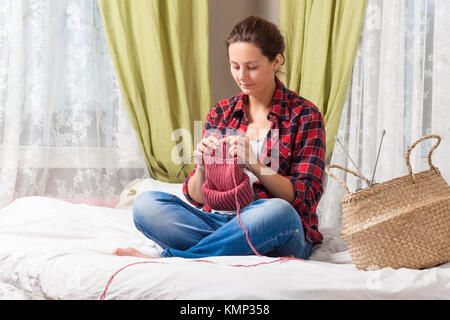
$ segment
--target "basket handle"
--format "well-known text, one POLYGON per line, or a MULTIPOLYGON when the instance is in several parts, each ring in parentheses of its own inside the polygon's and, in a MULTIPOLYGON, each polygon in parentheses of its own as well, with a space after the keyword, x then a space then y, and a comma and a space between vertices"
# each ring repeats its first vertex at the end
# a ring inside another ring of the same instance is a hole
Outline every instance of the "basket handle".
POLYGON ((419 139, 408 148, 406 155, 406 163, 410 177, 411 177, 412 183, 414 183, 413 171, 411 166, 410 163, 410 155, 411 151, 415 148, 417 144, 427 139, 434 138, 438 139, 437 140, 437 141, 433 147, 430 150, 428 154, 428 163, 430 167, 430 169, 436 170, 436 168, 432 163, 431 157, 434 150, 437 148, 441 141, 441 137, 438 135, 428 135, 419 139))
POLYGON ((332 165, 327 165, 325 169, 326 173, 331 176, 331 177, 337 181, 342 185, 343 185, 345 189, 347 194, 349 194, 351 193, 346 183, 341 179, 337 176, 330 172, 330 169, 333 168, 337 168, 347 172, 363 180, 367 183, 368 186, 370 186, 370 181, 366 178, 358 173, 347 168, 336 165, 330 164, 332 165))

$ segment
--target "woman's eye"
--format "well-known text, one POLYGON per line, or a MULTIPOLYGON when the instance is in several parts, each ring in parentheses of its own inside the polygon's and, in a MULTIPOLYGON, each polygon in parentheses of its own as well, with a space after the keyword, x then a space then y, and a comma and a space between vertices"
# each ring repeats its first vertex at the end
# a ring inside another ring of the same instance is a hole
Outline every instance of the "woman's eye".
MULTIPOLYGON (((258 68, 258 66, 255 66, 251 67, 247 67, 248 70, 254 70, 258 68)), ((241 67, 237 66, 232 65, 232 68, 235 70, 239 70, 240 68, 241 67)))

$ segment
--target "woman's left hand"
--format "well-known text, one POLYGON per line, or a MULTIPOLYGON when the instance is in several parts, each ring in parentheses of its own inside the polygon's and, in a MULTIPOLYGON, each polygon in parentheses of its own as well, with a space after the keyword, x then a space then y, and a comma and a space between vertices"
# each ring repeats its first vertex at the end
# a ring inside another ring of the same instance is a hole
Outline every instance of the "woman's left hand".
POLYGON ((257 157, 253 151, 249 141, 250 141, 248 137, 238 136, 232 136, 225 138, 229 146, 228 153, 231 157, 238 156, 238 163, 243 164, 246 169, 255 173, 255 169, 258 162, 257 157))

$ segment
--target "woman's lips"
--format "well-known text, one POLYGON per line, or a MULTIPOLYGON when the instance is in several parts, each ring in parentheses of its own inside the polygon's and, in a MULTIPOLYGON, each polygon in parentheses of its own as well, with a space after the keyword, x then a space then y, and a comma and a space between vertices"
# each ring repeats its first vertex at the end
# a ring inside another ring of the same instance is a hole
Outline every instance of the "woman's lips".
POLYGON ((250 88, 254 85, 250 84, 241 84, 242 87, 246 89, 250 88))

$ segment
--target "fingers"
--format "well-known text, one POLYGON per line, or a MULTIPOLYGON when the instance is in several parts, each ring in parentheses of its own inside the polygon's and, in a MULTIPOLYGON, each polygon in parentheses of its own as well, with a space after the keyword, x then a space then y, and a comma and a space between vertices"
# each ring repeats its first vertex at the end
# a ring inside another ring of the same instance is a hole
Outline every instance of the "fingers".
POLYGON ((246 143, 247 137, 237 136, 230 136, 226 138, 225 139, 225 140, 228 144, 230 146, 229 151, 230 149, 238 146, 241 147, 245 147, 246 143))
POLYGON ((228 147, 227 153, 229 157, 236 157, 240 158, 243 162, 241 163, 247 162, 251 163, 255 162, 256 155, 255 157, 247 136, 233 135, 220 140, 216 136, 212 135, 203 139, 197 146, 196 150, 194 151, 194 155, 196 163, 202 163, 202 159, 203 155, 211 155, 213 150, 217 150, 217 149, 222 143, 226 143, 228 147))
POLYGON ((239 136, 233 136, 228 138, 230 146, 228 150, 229 155, 233 157, 236 156, 241 159, 242 163, 248 163, 252 164, 256 163, 257 159, 251 147, 249 138, 246 135, 245 137, 239 136))
POLYGON ((211 154, 212 150, 216 150, 220 143, 218 139, 214 136, 213 137, 212 135, 208 137, 203 139, 201 144, 202 152, 206 152, 207 154, 211 154))
POLYGON ((238 147, 240 146, 233 145, 229 148, 228 153, 228 155, 231 157, 235 157, 235 156, 239 158, 245 159, 245 149, 238 147))
POLYGON ((252 151, 244 145, 240 145, 234 144, 236 145, 231 145, 231 146, 228 150, 228 154, 233 157, 236 156, 246 161, 249 161, 252 155, 252 151))
POLYGON ((202 160, 203 154, 210 155, 211 155, 213 150, 216 150, 219 145, 220 145, 220 141, 215 136, 211 135, 211 136, 204 138, 203 138, 201 142, 197 144, 196 150, 194 152, 194 158, 196 163, 201 164, 202 164, 202 160))

